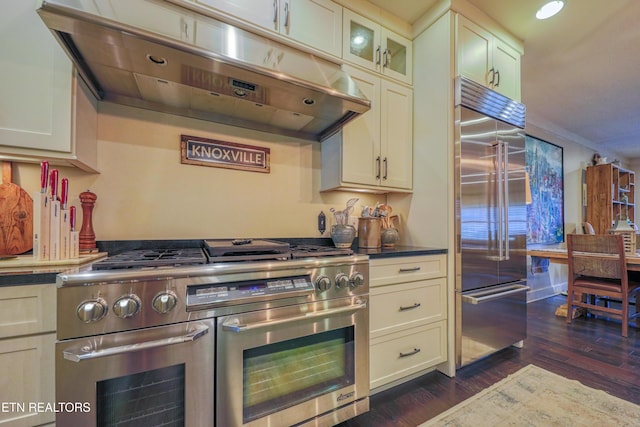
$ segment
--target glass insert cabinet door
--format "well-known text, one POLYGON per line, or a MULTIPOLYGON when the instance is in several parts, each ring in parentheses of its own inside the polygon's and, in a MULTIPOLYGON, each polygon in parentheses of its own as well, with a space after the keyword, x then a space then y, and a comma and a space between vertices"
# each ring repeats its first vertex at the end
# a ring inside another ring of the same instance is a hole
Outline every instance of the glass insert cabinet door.
POLYGON ((396 40, 389 34, 385 39, 386 48, 383 55, 383 67, 387 68, 402 75, 407 75, 407 45, 396 40))
POLYGON ((366 18, 345 9, 344 14, 344 24, 343 33, 349 36, 344 38, 343 57, 349 61, 397 80, 410 84, 412 83, 411 62, 412 48, 411 41, 397 34, 366 18))
POLYGON ((368 63, 378 64, 380 61, 380 51, 379 40, 376 40, 377 34, 373 29, 354 20, 350 20, 349 36, 349 54, 354 55, 362 59, 368 63))

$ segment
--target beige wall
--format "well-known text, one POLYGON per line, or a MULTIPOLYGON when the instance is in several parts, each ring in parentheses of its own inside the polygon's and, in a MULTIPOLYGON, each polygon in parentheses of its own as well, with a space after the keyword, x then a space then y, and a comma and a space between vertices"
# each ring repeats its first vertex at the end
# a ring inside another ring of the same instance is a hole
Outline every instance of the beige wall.
MULTIPOLYGON (((61 177, 68 177, 70 182, 70 202, 79 210, 78 227, 83 223, 78 195, 89 188, 97 197, 93 218, 97 240, 170 239, 257 237, 322 237, 317 230, 317 216, 322 210, 327 216, 329 226, 331 222, 330 208, 343 209, 347 200, 352 197, 360 197, 355 212, 359 212, 363 204, 372 205, 377 201, 385 202, 385 196, 337 192, 320 193, 320 144, 246 130, 207 122, 100 102, 98 129, 98 167, 101 174, 89 174, 74 168, 59 168, 61 177), (180 164, 180 134, 269 147, 271 151, 271 170, 270 174, 180 164)), ((32 194, 39 188, 39 165, 21 164, 16 166, 15 181, 32 194)))

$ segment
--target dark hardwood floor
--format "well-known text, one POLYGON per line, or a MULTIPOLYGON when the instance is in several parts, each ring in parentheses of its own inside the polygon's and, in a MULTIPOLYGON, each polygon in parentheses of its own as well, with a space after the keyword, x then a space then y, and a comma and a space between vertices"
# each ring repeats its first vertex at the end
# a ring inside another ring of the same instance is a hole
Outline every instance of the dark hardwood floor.
POLYGON ((371 410, 367 413, 342 423, 340 427, 415 427, 529 364, 533 364, 552 372, 576 380, 590 387, 603 390, 625 400, 640 404, 640 332, 630 325, 628 338, 622 338, 620 321, 592 317, 575 319, 569 326, 565 319, 554 315, 556 308, 567 300, 565 296, 556 296, 528 304, 528 335, 523 349, 509 348, 458 370, 455 379, 438 372, 432 372, 414 380, 372 396, 370 400, 371 410))

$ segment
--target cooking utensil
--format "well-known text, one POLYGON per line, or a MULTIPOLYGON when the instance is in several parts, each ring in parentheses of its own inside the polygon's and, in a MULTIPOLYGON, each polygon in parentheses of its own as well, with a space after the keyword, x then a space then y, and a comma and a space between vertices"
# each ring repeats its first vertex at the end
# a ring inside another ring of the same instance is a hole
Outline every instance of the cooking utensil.
POLYGON ((33 215, 34 219, 33 234, 33 255, 36 260, 41 261, 49 260, 49 238, 50 216, 50 200, 47 193, 49 178, 49 164, 46 160, 41 163, 41 172, 40 191, 34 194, 33 215))
POLYGON ((74 259, 79 257, 79 231, 76 231, 76 207, 72 205, 69 209, 70 229, 71 229, 69 246, 70 248, 70 258, 74 259))
POLYGON ((63 210, 67 209, 68 197, 68 179, 64 177, 61 181, 60 195, 61 207, 63 210))
POLYGON ((49 164, 47 161, 43 161, 42 163, 41 161, 41 190, 39 190, 43 193, 47 192, 49 176, 49 164))
POLYGON ((50 190, 51 194, 50 209, 49 246, 50 255, 49 260, 60 260, 60 223, 61 219, 60 204, 58 193, 58 169, 52 169, 50 173, 50 190))
POLYGON ((60 255, 60 259, 66 259, 70 258, 70 234, 71 230, 70 225, 70 212, 67 205, 68 199, 68 178, 62 178, 60 188, 60 244, 59 249, 60 255))
POLYGON ((0 255, 14 255, 21 254, 33 248, 33 201, 27 192, 18 185, 12 183, 12 163, 8 161, 2 161, 2 183, 0 186, 0 255))

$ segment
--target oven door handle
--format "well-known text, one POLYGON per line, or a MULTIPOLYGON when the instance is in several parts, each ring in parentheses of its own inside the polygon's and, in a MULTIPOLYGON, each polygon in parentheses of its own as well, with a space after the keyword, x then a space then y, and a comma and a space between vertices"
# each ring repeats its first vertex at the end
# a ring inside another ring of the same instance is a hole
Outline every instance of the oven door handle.
POLYGON ((185 335, 138 343, 101 349, 88 352, 78 353, 69 350, 63 351, 63 357, 68 360, 75 362, 109 356, 150 349, 169 345, 178 344, 196 341, 209 332, 209 327, 203 325, 198 327, 192 332, 185 335))
POLYGON ((344 313, 354 312, 366 308, 367 304, 366 301, 353 305, 307 313, 299 316, 293 316, 280 319, 270 320, 245 324, 238 323, 237 319, 232 319, 223 323, 222 326, 223 330, 234 332, 242 332, 266 328, 278 325, 290 323, 298 321, 344 313))

